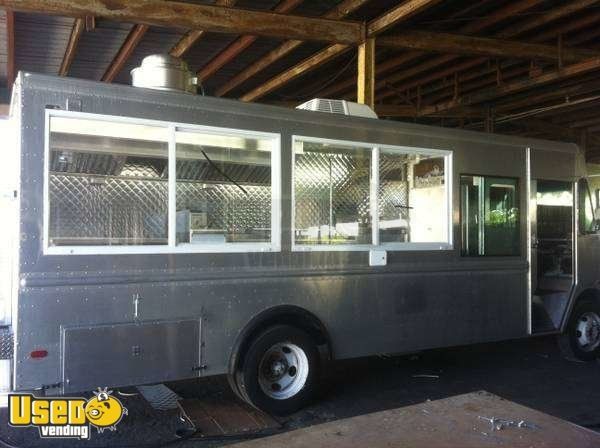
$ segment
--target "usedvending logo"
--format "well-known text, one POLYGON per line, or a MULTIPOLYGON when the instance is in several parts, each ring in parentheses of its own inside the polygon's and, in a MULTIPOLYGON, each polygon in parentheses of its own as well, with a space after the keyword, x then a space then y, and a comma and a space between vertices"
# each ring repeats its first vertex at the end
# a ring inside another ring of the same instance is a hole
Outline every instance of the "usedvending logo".
POLYGON ((29 394, 9 394, 9 424, 14 427, 24 427, 33 426, 38 427, 41 438, 65 438, 90 439, 92 425, 100 434, 106 429, 115 431, 117 425, 128 412, 119 399, 111 395, 112 391, 99 388, 94 392, 95 396, 87 400, 80 397, 47 397, 39 398, 29 394))

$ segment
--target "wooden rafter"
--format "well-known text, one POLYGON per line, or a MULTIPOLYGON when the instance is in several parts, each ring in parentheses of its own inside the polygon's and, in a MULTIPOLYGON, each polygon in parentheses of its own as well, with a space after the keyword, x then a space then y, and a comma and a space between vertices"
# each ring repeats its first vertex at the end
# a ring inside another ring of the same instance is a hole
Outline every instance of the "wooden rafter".
MULTIPOLYGON (((302 45, 303 41, 299 40, 288 40, 280 45, 252 64, 214 92, 216 96, 223 96, 263 70, 293 51, 295 49, 302 45)), ((364 4, 370 0, 344 0, 321 17, 328 19, 341 19, 353 12, 364 4)))
POLYGON ((563 47, 561 52, 557 51, 557 46, 527 43, 503 39, 476 37, 454 34, 411 30, 390 36, 383 36, 376 41, 378 45, 387 47, 429 51, 454 54, 471 55, 477 55, 497 57, 549 60, 554 61, 559 60, 559 53, 564 62, 575 62, 600 55, 599 51, 563 47))
POLYGON ((260 98, 287 83, 320 65, 329 61, 350 50, 351 46, 340 44, 334 44, 317 53, 278 75, 244 95, 239 100, 249 102, 260 98))
POLYGON ((139 25, 134 25, 127 37, 114 58, 108 67, 101 79, 104 82, 112 82, 121 71, 129 58, 149 28, 147 25, 137 24, 139 25))
POLYGON ((318 18, 279 14, 272 12, 228 8, 219 6, 195 4, 164 0, 38 0, 0 0, 0 7, 11 8, 17 11, 35 12, 73 17, 83 17, 88 15, 111 20, 129 22, 152 26, 198 29, 209 32, 243 34, 249 34, 288 39, 312 40, 356 45, 363 40, 365 32, 364 25, 358 22, 340 21, 318 18))
POLYGON ((59 76, 67 76, 72 63, 75 57, 79 41, 86 27, 86 19, 79 18, 74 20, 74 22, 69 39, 62 61, 61 65, 58 72, 59 76))
POLYGON ((420 113, 426 115, 452 109, 456 107, 481 103, 490 101, 500 97, 524 91, 530 89, 565 80, 577 76, 592 72, 600 69, 600 57, 596 57, 579 63, 566 66, 559 70, 543 74, 535 78, 517 81, 478 92, 471 95, 462 97, 445 102, 425 107, 420 113))
POLYGON ((7 77, 6 81, 9 91, 11 90, 16 76, 15 44, 15 23, 14 12, 11 10, 5 10, 6 17, 6 32, 7 54, 7 69, 6 73, 7 77))
MULTIPOLYGON (((555 9, 522 23, 517 26, 510 26, 495 34, 495 38, 507 39, 517 37, 522 33, 530 30, 542 25, 559 19, 567 16, 578 10, 589 6, 589 0, 583 1, 576 1, 555 9), (533 23, 530 28, 529 23, 533 23)), ((408 79, 403 72, 399 72, 390 76, 385 80, 391 83, 397 83, 403 80, 408 79)), ((469 69, 477 65, 476 61, 482 64, 487 62, 487 58, 481 58, 473 60, 473 64, 465 63, 470 67, 462 69, 469 69)), ((439 66, 446 66, 456 59, 455 55, 451 59, 441 60, 446 56, 441 56, 439 66)), ((418 66, 413 69, 419 72, 426 71, 436 67, 435 65, 429 65, 426 61, 422 71, 418 66)), ((421 85, 447 75, 444 75, 439 77, 431 76, 421 79, 421 85)), ((392 92, 385 92, 377 97, 378 101, 383 101, 388 97, 392 96, 392 92)), ((478 26, 474 25, 470 30, 460 32, 466 34, 477 31, 478 26)), ((532 36, 531 42, 539 42, 539 38, 532 36)), ((408 88, 406 84, 398 87, 403 88, 408 88)), ((534 3, 539 2, 539 0, 533 0, 534 3)), ((597 3, 600 0, 593 0, 597 3)), ((409 84, 414 83, 409 80, 409 84)))
MULTIPOLYGON (((251 35, 246 35, 240 37, 233 42, 224 50, 218 54, 196 73, 199 81, 203 82, 216 73, 221 68, 233 60, 253 43, 257 40, 257 36, 251 35)), ((274 8, 274 12, 283 14, 288 13, 301 4, 303 0, 283 0, 274 8)))
MULTIPOLYGON (((347 45, 332 45, 311 57, 290 68, 239 98, 243 101, 254 101, 271 92, 313 69, 324 62, 332 59, 344 53, 351 48, 347 45)), ((397 7, 385 13, 367 24, 367 28, 372 30, 367 37, 375 37, 376 34, 383 31, 396 24, 411 17, 427 8, 436 5, 440 0, 408 0, 402 4, 402 8, 397 7)))
MULTIPOLYGON (((396 104, 375 104, 374 108, 379 117, 410 118, 418 117, 418 112, 416 106, 412 105, 396 104)), ((480 108, 472 108, 466 107, 459 110, 450 111, 446 112, 442 112, 436 115, 431 115, 432 117, 447 118, 483 118, 485 114, 484 110, 480 108)))
POLYGON ((545 13, 507 27, 496 36, 502 38, 508 38, 512 36, 521 35, 547 24, 558 20, 598 3, 600 0, 570 0, 560 7, 553 8, 549 11, 545 13))
MULTIPOLYGON (((515 3, 510 3, 502 8, 494 12, 485 18, 462 26, 456 31, 462 34, 474 34, 532 8, 544 0, 521 0, 515 3)), ((376 71, 378 77, 395 69, 401 68, 420 57, 423 56, 423 52, 409 52, 393 61, 393 60, 383 64, 378 64, 376 71)), ((347 80, 339 82, 334 86, 324 91, 319 93, 319 96, 328 97, 336 96, 343 92, 352 89, 356 82, 356 76, 347 80)), ((418 67, 419 72, 428 70, 431 66, 447 65, 450 60, 456 59, 456 56, 447 56, 438 57, 424 63, 423 71, 418 67), (437 59, 438 63, 432 62, 437 59)), ((380 79, 376 85, 376 89, 386 88, 387 84, 395 82, 393 78, 388 77, 380 79)), ((388 91, 386 97, 392 96, 393 92, 388 91)), ((377 100, 381 102, 384 98, 378 96, 377 100)), ((391 75, 392 77, 401 75, 391 75)), ((404 69, 401 73, 405 73, 404 69)))
MULTIPOLYGON (((194 44, 205 34, 205 30, 190 30, 177 42, 169 52, 171 56, 177 57, 181 58, 194 44)), ((237 0, 215 0, 215 6, 232 7, 234 6, 237 0)))
POLYGON ((389 29, 402 21, 438 4, 442 0, 409 0, 401 3, 397 6, 384 14, 369 22, 367 26, 367 37, 373 37, 389 29))

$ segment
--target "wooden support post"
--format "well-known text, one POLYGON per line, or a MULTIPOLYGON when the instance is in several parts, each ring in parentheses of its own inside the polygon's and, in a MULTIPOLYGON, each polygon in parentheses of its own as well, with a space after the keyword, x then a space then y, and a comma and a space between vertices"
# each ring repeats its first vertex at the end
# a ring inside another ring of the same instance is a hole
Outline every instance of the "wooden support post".
POLYGON ((367 38, 365 42, 359 45, 358 50, 358 68, 357 91, 357 99, 359 103, 367 105, 374 109, 375 99, 375 38, 367 38))
POLYGON ((558 67, 560 70, 563 66, 563 35, 559 34, 557 43, 558 59, 558 67))
POLYGON ((7 79, 6 79, 9 92, 11 92, 13 84, 15 80, 16 74, 15 47, 15 25, 14 12, 8 8, 5 12, 6 16, 6 32, 7 54, 7 68, 6 73, 7 79))
POLYGON ((85 18, 85 31, 90 32, 95 30, 96 24, 95 17, 90 15, 86 15, 85 18))
POLYGON ((496 80, 497 86, 501 86, 502 82, 502 75, 501 68, 501 64, 499 60, 496 60, 496 80))
POLYGON ((454 93, 453 97, 455 100, 458 99, 459 95, 459 81, 458 72, 455 72, 454 75, 454 93))
POLYGON ((485 128, 485 132, 490 133, 494 133, 495 121, 494 111, 493 107, 489 106, 486 109, 485 128))

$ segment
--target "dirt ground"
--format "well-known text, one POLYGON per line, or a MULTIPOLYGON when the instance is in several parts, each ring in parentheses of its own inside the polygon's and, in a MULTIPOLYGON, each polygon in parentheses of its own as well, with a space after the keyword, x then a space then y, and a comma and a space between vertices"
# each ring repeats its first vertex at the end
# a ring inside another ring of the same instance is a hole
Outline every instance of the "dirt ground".
MULTIPOLYGON (((565 359, 558 352, 553 337, 533 339, 429 351, 414 355, 391 357, 376 357, 335 363, 318 401, 304 410, 282 420, 282 432, 348 417, 447 397, 479 390, 485 390, 518 403, 592 429, 600 431, 600 362, 587 364, 565 359)), ((65 440, 42 440, 36 428, 13 428, 8 426, 6 408, 0 412, 0 438, 12 446, 29 447, 136 447, 173 446, 189 448, 217 447, 236 442, 241 439, 202 440, 197 438, 178 438, 187 425, 180 420, 177 411, 157 412, 139 396, 121 398, 129 413, 118 426, 117 431, 99 434, 93 430, 90 441, 65 440)), ((223 377, 170 384, 183 398, 219 397, 229 395, 227 383, 223 377)))

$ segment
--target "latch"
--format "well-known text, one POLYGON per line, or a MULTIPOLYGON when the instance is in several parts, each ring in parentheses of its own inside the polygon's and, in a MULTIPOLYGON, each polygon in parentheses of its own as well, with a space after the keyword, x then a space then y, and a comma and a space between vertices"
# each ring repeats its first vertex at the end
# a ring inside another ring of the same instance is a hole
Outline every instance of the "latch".
POLYGON ((133 317, 135 321, 139 320, 140 305, 142 300, 141 296, 137 293, 136 292, 133 296, 133 317))

